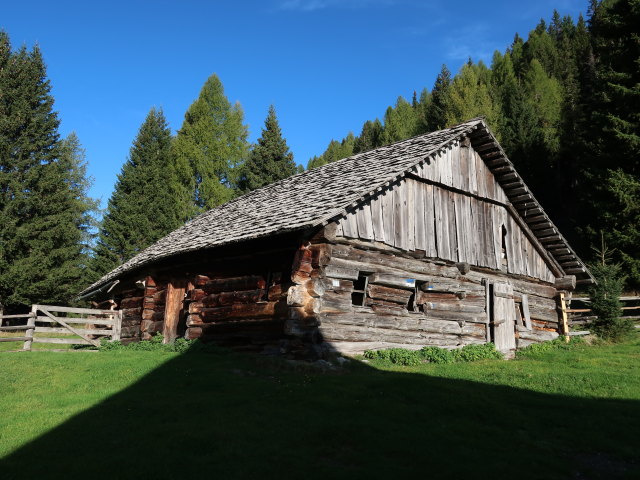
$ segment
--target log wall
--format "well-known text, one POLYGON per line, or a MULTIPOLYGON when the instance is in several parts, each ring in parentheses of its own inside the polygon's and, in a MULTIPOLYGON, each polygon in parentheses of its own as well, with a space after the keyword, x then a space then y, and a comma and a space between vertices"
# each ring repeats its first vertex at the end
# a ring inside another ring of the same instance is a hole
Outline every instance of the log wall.
POLYGON ((340 243, 332 244, 326 242, 312 243, 302 248, 296 285, 290 292, 288 298, 290 313, 286 329, 288 334, 321 344, 326 349, 349 353, 360 353, 365 350, 398 347, 417 349, 429 345, 454 348, 473 343, 484 343, 491 340, 492 330, 487 312, 488 283, 506 283, 512 287, 516 310, 513 315, 517 323, 515 335, 518 347, 558 337, 559 322, 555 287, 541 282, 513 277, 507 273, 478 268, 473 268, 464 275, 453 265, 397 254, 391 250, 365 249, 363 245, 338 237, 340 243), (362 275, 368 276, 364 306, 353 305, 354 286, 362 275), (528 325, 523 312, 523 298, 526 305, 528 325))
POLYGON ((506 195, 480 157, 471 147, 458 144, 440 155, 432 162, 418 167, 414 174, 400 180, 354 211, 348 213, 338 221, 337 234, 343 237, 381 243, 426 257, 466 263, 539 279, 552 283, 556 277, 535 243, 533 234, 510 213, 506 195))

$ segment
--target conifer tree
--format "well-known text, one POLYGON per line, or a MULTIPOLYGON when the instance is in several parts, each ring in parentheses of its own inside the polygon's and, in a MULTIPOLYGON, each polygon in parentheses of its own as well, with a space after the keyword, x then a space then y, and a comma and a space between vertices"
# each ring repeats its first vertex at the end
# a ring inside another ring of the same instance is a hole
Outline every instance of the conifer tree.
POLYGON ((364 124, 360 135, 355 139, 354 144, 353 153, 362 153, 376 148, 383 145, 383 125, 377 117, 374 121, 366 121, 364 124))
POLYGON ((443 64, 440 72, 438 75, 431 93, 431 101, 426 110, 426 117, 428 124, 428 130, 433 131, 445 128, 447 120, 447 114, 450 108, 449 90, 451 83, 451 74, 447 66, 443 64))
POLYGON ((354 154, 355 137, 351 131, 341 142, 332 139, 325 152, 319 157, 314 156, 308 163, 307 169, 315 168, 350 156, 354 154))
POLYGON ((176 193, 177 209, 182 212, 184 221, 201 212, 226 202, 233 197, 234 168, 246 159, 248 130, 244 122, 244 115, 240 104, 231 105, 225 95, 222 83, 215 74, 207 79, 198 98, 187 110, 183 124, 174 142, 174 154, 176 178, 180 187, 176 193))
POLYGON ((388 144, 409 138, 415 135, 417 131, 417 122, 418 124, 417 110, 401 96, 397 99, 395 107, 388 107, 384 119, 383 143, 388 144))
POLYGON ((498 138, 500 137, 499 126, 499 108, 490 95, 489 86, 480 78, 483 74, 482 68, 473 65, 465 64, 453 80, 448 93, 448 110, 445 111, 445 121, 446 125, 452 125, 480 116, 485 116, 486 120, 498 138))
POLYGON ((295 174, 298 171, 292 155, 282 133, 276 115, 275 107, 271 105, 269 109, 261 137, 251 151, 246 163, 241 166, 238 186, 239 190, 244 193, 264 186, 295 174))
POLYGON ((20 309, 31 303, 68 303, 79 288, 86 262, 86 245, 91 213, 95 205, 87 196, 88 187, 82 150, 76 137, 72 136, 65 141, 60 140, 58 132, 59 121, 53 109, 54 100, 50 93, 50 86, 41 52, 37 46, 28 52, 25 47, 13 52, 7 34, 0 31, 0 301, 9 311, 20 309))
POLYGON ((130 150, 129 157, 123 166, 108 204, 107 211, 102 221, 92 267, 97 276, 107 273, 180 225, 182 220, 177 216, 172 196, 174 191, 171 187, 171 133, 162 110, 152 108, 142 124, 130 150))

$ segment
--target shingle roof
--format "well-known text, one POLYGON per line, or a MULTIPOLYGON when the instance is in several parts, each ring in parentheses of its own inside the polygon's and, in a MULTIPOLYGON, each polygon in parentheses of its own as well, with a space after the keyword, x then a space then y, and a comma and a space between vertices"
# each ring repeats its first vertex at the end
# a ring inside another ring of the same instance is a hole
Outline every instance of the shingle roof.
MULTIPOLYGON (((513 168, 482 119, 475 119, 450 128, 418 136, 343 159, 287 178, 246 194, 200 215, 158 241, 106 275, 85 290, 81 294, 90 292, 127 273, 165 258, 194 251, 262 237, 272 234, 317 227, 345 213, 345 209, 364 201, 369 194, 397 179, 450 143, 464 136, 470 135, 475 148, 476 140, 494 142, 500 154, 496 156, 493 148, 483 150, 480 156, 492 155, 491 161, 500 160, 499 164, 504 168, 504 160, 513 168)), ((562 247, 571 251, 572 260, 577 261, 587 277, 591 278, 585 267, 562 236, 562 247)), ((541 210, 536 200, 530 195, 533 202, 541 210)), ((520 182, 528 194, 528 190, 518 176, 520 182)), ((544 218, 553 226, 545 213, 544 218)))

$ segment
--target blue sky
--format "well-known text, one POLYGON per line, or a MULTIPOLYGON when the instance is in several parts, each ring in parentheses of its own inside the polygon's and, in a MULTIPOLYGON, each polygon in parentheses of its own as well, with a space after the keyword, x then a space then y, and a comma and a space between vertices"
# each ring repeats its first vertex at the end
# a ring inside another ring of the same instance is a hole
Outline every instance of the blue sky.
POLYGON ((0 28, 6 30, 14 46, 39 44, 46 60, 63 136, 75 130, 86 150, 89 172, 95 181, 90 193, 105 205, 139 127, 152 106, 162 107, 174 132, 181 127, 184 113, 209 75, 216 72, 223 83, 228 99, 242 103, 252 142, 259 137, 269 104, 275 105, 283 132, 297 162, 305 165, 311 156, 322 153, 331 138, 342 139, 350 130, 357 134, 365 120, 383 116, 385 110, 400 95, 410 98, 414 90, 431 88, 443 62, 455 73, 469 57, 489 63, 494 50, 505 50, 517 32, 525 37, 541 18, 550 19, 554 8, 575 18, 587 9, 587 0, 506 1, 502 0, 436 2, 412 0, 288 0, 236 1, 154 0, 53 2, 37 0, 29 2, 4 2, 0 11, 0 28))

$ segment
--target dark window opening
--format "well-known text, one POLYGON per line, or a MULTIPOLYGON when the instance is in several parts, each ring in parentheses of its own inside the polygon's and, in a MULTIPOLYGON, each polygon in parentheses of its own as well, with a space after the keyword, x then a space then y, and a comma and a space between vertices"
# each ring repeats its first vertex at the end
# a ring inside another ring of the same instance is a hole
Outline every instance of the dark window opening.
POLYGON ((352 305, 357 306, 365 306, 367 294, 366 293, 368 284, 368 280, 369 274, 364 273, 360 273, 357 280, 353 284, 354 288, 351 296, 352 300, 352 305))
POLYGON ((503 224, 501 227, 501 265, 502 269, 507 269, 508 263, 507 251, 506 244, 507 229, 503 224))

